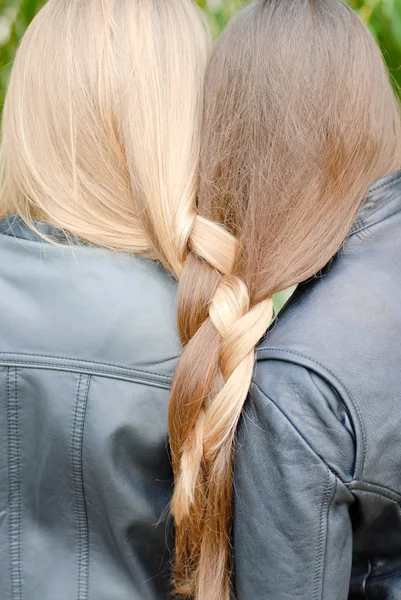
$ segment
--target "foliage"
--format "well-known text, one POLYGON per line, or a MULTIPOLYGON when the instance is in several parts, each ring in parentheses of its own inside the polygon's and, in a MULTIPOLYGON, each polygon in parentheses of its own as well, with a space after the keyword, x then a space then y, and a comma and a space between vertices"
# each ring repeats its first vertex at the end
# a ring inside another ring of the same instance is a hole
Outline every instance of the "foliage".
MULTIPOLYGON (((362 19, 367 23, 378 40, 381 46, 395 82, 401 86, 401 0, 347 0, 348 4, 359 13, 362 19)), ((46 0, 0 0, 0 109, 3 104, 5 90, 13 58, 20 39, 29 23, 46 0)), ((243 0, 198 0, 199 5, 205 10, 212 30, 213 36, 216 37, 230 19, 245 1, 243 0)))

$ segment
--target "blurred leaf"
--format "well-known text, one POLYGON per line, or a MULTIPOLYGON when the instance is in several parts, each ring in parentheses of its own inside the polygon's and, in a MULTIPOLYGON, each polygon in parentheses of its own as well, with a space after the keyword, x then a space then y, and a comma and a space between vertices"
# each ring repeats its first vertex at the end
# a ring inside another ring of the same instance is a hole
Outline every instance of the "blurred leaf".
POLYGON ((274 309, 275 315, 277 316, 284 306, 288 301, 289 300, 296 289, 297 286, 294 286, 286 290, 275 295, 273 299, 274 309))
POLYGON ((392 35, 398 46, 401 52, 401 3, 399 2, 395 3, 394 1, 393 10, 391 14, 390 12, 389 19, 391 22, 391 29, 392 35))

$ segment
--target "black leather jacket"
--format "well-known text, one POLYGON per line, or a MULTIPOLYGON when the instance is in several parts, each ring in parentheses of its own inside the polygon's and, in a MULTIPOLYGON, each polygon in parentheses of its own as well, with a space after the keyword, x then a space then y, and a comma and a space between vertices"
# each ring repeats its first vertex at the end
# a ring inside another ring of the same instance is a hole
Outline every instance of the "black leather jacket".
MULTIPOLYGON (((43 240, 14 217, 0 223, 0 600, 160 600, 168 598, 172 541, 171 523, 166 515, 172 488, 166 421, 169 387, 180 349, 175 323, 175 282, 155 264, 79 244, 55 245, 43 240)), ((375 184, 342 250, 319 277, 300 287, 260 347, 250 396, 239 429, 235 457, 235 509, 234 518, 235 584, 237 600, 401 600, 401 216, 401 172, 375 184)), ((38 224, 43 233, 68 241, 48 226, 38 224)))

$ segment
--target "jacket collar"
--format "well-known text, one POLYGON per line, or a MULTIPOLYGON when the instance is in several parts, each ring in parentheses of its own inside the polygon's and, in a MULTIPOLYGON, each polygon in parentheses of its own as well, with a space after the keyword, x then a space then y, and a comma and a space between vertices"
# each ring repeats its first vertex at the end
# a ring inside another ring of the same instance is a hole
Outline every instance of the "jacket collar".
MULTIPOLYGON (((369 191, 366 201, 362 207, 354 224, 349 235, 353 235, 355 233, 387 218, 397 212, 401 211, 401 170, 398 171, 379 180, 372 185, 369 191)), ((0 221, 0 234, 10 235, 15 237, 33 241, 41 241, 46 238, 60 244, 73 243, 81 245, 86 245, 86 243, 63 231, 47 223, 32 221, 36 231, 29 226, 20 218, 16 216, 8 216, 0 221)))
POLYGON ((33 220, 32 222, 33 228, 29 225, 21 218, 15 215, 11 215, 0 220, 0 234, 8 235, 14 237, 37 242, 50 241, 59 244, 69 244, 88 245, 88 243, 67 232, 57 228, 51 224, 33 220))
POLYGON ((349 235, 352 235, 360 230, 365 229, 389 217, 395 213, 401 211, 401 170, 398 171, 375 182, 370 189, 366 200, 362 207, 352 228, 349 235))

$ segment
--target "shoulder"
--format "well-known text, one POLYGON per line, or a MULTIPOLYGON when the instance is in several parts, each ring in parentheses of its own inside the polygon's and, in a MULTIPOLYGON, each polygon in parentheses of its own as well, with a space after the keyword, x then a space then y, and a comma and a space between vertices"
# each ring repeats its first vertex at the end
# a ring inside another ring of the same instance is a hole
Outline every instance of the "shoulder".
POLYGON ((246 407, 240 435, 254 435, 256 430, 269 432, 278 427, 286 431, 285 440, 281 439, 279 445, 288 444, 293 447, 299 444, 307 446, 312 453, 325 464, 344 482, 352 480, 354 472, 356 443, 356 435, 352 416, 338 391, 327 378, 307 365, 293 361, 291 355, 284 355, 280 358, 264 360, 257 363, 250 394, 246 407))
POLYGON ((36 241, 0 235, 0 280, 2 292, 0 302, 1 313, 8 316, 0 324, 1 352, 23 352, 34 355, 45 355, 111 365, 124 369, 136 369, 171 377, 180 349, 176 323, 176 283, 157 263, 132 256, 121 255, 104 249, 75 246, 58 246, 42 241, 36 241))
POLYGON ((401 448, 401 404, 398 396, 401 385, 401 273, 399 260, 395 257, 401 256, 401 215, 399 211, 364 228, 356 228, 339 253, 320 276, 301 286, 259 347, 251 402, 261 410, 277 410, 292 423, 294 434, 302 435, 320 456, 338 473, 359 480, 375 481, 397 490, 401 489, 401 479, 395 472, 394 465, 401 461, 401 449, 394 452, 393 448, 401 448))

